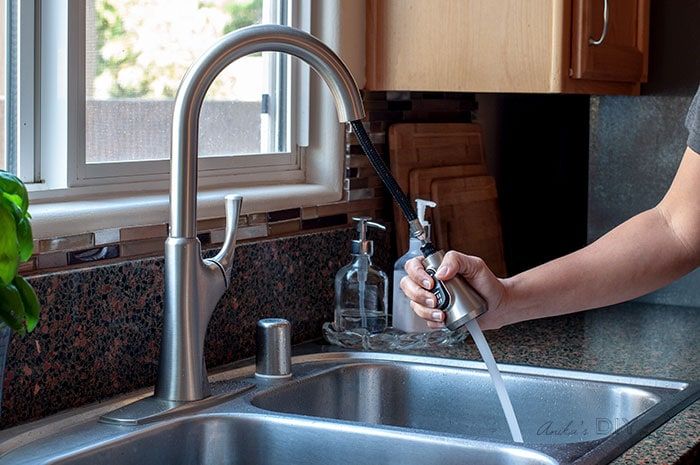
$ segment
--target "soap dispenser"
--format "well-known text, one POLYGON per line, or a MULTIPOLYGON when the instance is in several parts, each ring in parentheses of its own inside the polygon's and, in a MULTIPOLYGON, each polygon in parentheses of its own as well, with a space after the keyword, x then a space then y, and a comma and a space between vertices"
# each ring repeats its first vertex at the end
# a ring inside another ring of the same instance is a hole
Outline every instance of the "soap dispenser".
MULTIPOLYGON (((407 261, 415 257, 422 257, 423 255, 420 249, 421 245, 421 240, 410 236, 409 250, 395 262, 393 274, 392 317, 393 327, 408 333, 422 332, 431 331, 425 320, 418 316, 412 309, 409 304, 409 300, 400 287, 400 280, 407 275, 404 268, 407 261)), ((419 220, 425 231, 427 239, 430 239, 430 223, 425 220, 426 207, 434 208, 438 205, 432 201, 421 199, 416 199, 417 215, 419 220)))
POLYGON ((373 254, 373 241, 367 240, 367 227, 373 227, 382 230, 386 230, 385 226, 372 221, 370 217, 352 217, 357 223, 358 239, 352 241, 352 262, 338 271, 335 280, 335 330, 340 331, 354 331, 362 328, 372 333, 376 333, 384 331, 388 325, 388 277, 383 271, 372 265, 371 258, 373 254))

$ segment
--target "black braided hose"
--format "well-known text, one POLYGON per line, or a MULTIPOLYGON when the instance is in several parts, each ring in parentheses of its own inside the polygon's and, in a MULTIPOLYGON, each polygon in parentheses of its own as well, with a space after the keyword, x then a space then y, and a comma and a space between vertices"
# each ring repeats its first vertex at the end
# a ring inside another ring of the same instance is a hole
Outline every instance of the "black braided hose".
POLYGON ((401 210, 409 223, 417 218, 416 213, 406 195, 398 184, 388 168, 375 148, 362 124, 361 120, 355 120, 350 123, 357 138, 362 148, 374 169, 381 180, 401 210))
MULTIPOLYGON (((350 123, 362 148, 379 177, 399 207, 409 223, 417 219, 417 215, 406 195, 398 184, 379 154, 370 139, 360 120, 355 120, 350 123)), ((426 257, 436 252, 436 249, 431 242, 427 241, 421 247, 422 252, 426 257)))

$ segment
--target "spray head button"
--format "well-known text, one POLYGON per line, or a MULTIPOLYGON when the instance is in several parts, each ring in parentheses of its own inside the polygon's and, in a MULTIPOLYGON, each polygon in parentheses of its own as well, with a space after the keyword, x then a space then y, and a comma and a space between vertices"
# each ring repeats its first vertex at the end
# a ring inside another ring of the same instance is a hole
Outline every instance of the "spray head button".
POLYGON ((427 207, 435 208, 438 205, 434 202, 429 200, 421 199, 416 199, 417 215, 420 222, 424 226, 429 224, 425 219, 426 206, 427 207))
POLYGON ((433 201, 422 199, 415 199, 416 204, 417 216, 418 220, 424 231, 425 240, 430 240, 430 230, 431 226, 429 222, 425 219, 426 207, 434 208, 438 205, 433 201))

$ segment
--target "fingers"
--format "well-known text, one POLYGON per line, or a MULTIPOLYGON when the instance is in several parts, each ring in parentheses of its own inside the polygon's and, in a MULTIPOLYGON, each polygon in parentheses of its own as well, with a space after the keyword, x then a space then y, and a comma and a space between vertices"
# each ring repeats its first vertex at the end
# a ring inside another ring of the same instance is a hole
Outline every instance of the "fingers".
POLYGON ((418 303, 414 301, 410 301, 410 305, 414 312, 420 317, 424 319, 429 323, 442 323, 444 319, 444 313, 441 311, 436 309, 423 306, 418 303))
POLYGON ((409 277, 405 275, 399 283, 400 287, 409 299, 429 308, 435 307, 435 296, 416 283, 409 277))
MULTIPOLYGON (((470 256, 453 251, 449 251, 445 255, 441 265, 437 271, 436 278, 447 282, 458 274, 462 275, 469 283, 487 302, 488 307, 492 312, 500 307, 504 301, 505 289, 503 282, 494 275, 482 259, 478 257, 470 256)), ((444 313, 440 312, 436 313, 434 296, 425 290, 434 287, 434 281, 424 269, 421 258, 417 257, 408 261, 405 266, 408 277, 403 279, 400 285, 405 294, 412 300, 411 307, 422 318, 427 320, 429 328, 437 328, 443 326, 444 313)))
POLYGON ((405 294, 411 299, 410 304, 411 308, 417 315, 425 320, 428 327, 432 329, 444 328, 444 313, 434 308, 435 304, 435 299, 433 294, 427 291, 414 282, 411 278, 407 276, 401 279, 400 285, 405 294))
POLYGON ((504 299, 506 291, 503 282, 495 276, 482 259, 478 257, 466 255, 454 251, 449 251, 445 256, 442 265, 448 267, 446 271, 441 268, 437 271, 436 276, 445 281, 449 280, 456 274, 461 274, 472 287, 486 300, 488 308, 492 311, 500 307, 504 299), (445 278, 441 277, 444 274, 445 278))
POLYGON ((421 286, 426 289, 431 289, 433 286, 433 281, 432 279, 425 270, 423 266, 421 257, 415 257, 407 262, 404 268, 411 280, 416 283, 420 283, 421 286))

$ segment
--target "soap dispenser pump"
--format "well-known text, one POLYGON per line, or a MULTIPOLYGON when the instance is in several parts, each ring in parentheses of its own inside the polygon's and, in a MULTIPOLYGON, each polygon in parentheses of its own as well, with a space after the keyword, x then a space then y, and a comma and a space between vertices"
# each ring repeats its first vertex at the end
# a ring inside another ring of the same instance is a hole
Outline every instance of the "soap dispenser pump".
MULTIPOLYGON (((392 313, 392 322, 393 327, 408 333, 426 332, 431 330, 427 325, 426 321, 418 316, 410 307, 409 300, 400 287, 400 280, 407 275, 404 268, 407 261, 415 257, 424 257, 420 249, 422 244, 420 240, 410 235, 409 250, 395 262, 393 274, 392 313)), ((426 207, 434 208, 438 205, 433 201, 421 199, 416 199, 417 215, 420 222, 424 229, 426 235, 426 239, 430 241, 430 223, 425 219, 426 207)))
POLYGON ((367 228, 371 227, 386 231, 385 226, 375 222, 369 217, 352 217, 357 223, 358 239, 352 241, 351 248, 352 262, 338 271, 335 280, 335 330, 340 331, 352 331, 363 329, 371 333, 376 333, 384 331, 388 325, 388 277, 383 271, 373 265, 371 260, 374 250, 372 241, 367 239, 367 228))

